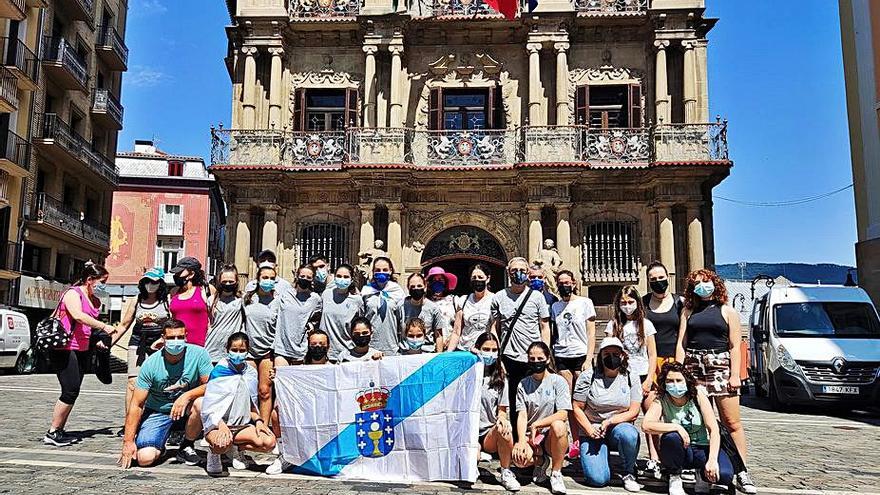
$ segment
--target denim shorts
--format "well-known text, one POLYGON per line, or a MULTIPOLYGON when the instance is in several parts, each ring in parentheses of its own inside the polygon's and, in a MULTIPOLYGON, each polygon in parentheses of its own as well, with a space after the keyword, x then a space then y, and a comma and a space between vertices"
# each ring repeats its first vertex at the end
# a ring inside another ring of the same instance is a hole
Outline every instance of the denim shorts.
POLYGON ((182 426, 186 421, 186 415, 176 422, 170 418, 170 414, 145 410, 135 441, 138 449, 152 447, 164 452, 166 442, 175 423, 182 426))

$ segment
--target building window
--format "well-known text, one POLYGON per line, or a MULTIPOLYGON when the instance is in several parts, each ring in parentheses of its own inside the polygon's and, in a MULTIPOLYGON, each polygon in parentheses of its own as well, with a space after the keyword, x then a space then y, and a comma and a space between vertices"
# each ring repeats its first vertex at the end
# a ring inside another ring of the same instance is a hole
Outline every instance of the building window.
POLYGON ((180 161, 168 161, 168 177, 176 177, 183 176, 184 162, 180 161))
POLYGON ((184 245, 184 241, 181 239, 177 240, 157 240, 156 261, 157 266, 162 266, 165 272, 169 272, 177 263, 178 259, 183 258, 184 245))
POLYGON ((608 220, 590 223, 585 226, 582 242, 583 252, 584 278, 588 281, 602 282, 623 281, 633 282, 638 280, 638 275, 640 260, 638 253, 638 223, 634 220, 608 220))
POLYGON ((429 130, 462 130, 485 129, 498 129, 503 128, 503 108, 501 97, 500 87, 487 88, 433 88, 429 96, 429 130))
POLYGON ((576 93, 576 116, 578 124, 596 128, 637 128, 642 126, 641 89, 640 84, 626 84, 624 85, 583 85, 578 87, 576 93))
POLYGON ((158 235, 163 236, 183 236, 183 205, 162 204, 159 209, 158 230, 158 235))
POLYGON ((348 127, 353 127, 358 125, 357 117, 358 93, 356 89, 298 89, 295 94, 294 101, 294 131, 341 131, 348 127))
POLYGON ((306 225, 300 229, 300 236, 295 243, 299 254, 299 264, 306 264, 311 256, 320 255, 327 257, 330 266, 335 267, 343 263, 349 263, 347 230, 343 225, 328 223, 306 225))
POLYGON ((22 269, 24 272, 35 273, 41 273, 41 268, 44 254, 44 250, 41 248, 32 244, 25 243, 23 247, 22 262, 22 269))

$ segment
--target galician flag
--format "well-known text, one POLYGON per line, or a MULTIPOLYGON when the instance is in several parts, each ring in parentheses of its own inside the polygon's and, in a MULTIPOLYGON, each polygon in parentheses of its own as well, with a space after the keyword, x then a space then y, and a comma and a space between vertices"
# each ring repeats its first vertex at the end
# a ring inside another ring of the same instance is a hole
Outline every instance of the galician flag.
POLYGON ((472 353, 452 352, 439 354, 387 357, 379 361, 348 363, 340 365, 309 365, 279 367, 276 372, 275 386, 282 434, 282 453, 285 460, 295 465, 297 473, 363 480, 414 481, 457 480, 475 482, 478 474, 477 467, 480 395, 483 365, 472 353))

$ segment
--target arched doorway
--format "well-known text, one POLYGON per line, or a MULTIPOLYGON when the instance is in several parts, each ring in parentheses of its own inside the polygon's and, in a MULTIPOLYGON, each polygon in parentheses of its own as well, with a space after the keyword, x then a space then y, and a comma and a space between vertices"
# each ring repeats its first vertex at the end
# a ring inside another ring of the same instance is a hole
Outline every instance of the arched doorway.
POLYGON ((491 291, 496 292, 504 288, 506 279, 505 270, 507 259, 505 252, 494 236, 480 228, 471 226, 458 226, 446 229, 435 236, 426 246, 422 254, 421 261, 423 272, 427 272, 431 267, 438 266, 458 277, 458 285, 454 293, 459 294, 466 294, 471 292, 470 281, 470 271, 475 264, 479 263, 483 265, 490 271, 491 279, 489 286, 491 291))

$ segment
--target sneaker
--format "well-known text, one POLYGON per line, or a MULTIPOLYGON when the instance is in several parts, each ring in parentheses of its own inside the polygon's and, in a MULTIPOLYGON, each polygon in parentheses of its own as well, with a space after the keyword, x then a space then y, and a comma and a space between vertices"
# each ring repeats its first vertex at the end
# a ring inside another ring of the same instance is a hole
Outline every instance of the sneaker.
POLYGON ((230 450, 229 456, 231 457, 232 465, 233 469, 238 470, 244 470, 248 468, 253 463, 253 459, 246 455, 237 447, 237 446, 233 446, 230 450))
POLYGON ((695 483, 696 477, 696 471, 692 469, 682 470, 681 474, 681 478, 684 483, 695 483))
POLYGON ((199 464, 201 460, 199 456, 193 446, 189 446, 178 449, 176 457, 177 461, 181 463, 185 464, 189 466, 195 466, 199 464))
POLYGON ((47 431, 43 439, 43 444, 59 447, 64 447, 69 446, 73 444, 72 438, 64 436, 63 430, 56 430, 51 432, 47 431))
POLYGON ((686 495, 683 485, 682 477, 679 475, 669 475, 668 492, 669 495, 686 495))
POLYGON ((486 452, 482 451, 481 451, 479 455, 479 462, 491 462, 492 458, 492 455, 486 452))
POLYGON ((220 455, 209 452, 207 455, 206 470, 207 474, 211 476, 216 476, 222 474, 223 470, 222 460, 220 455))
POLYGON ((704 478, 702 473, 697 473, 697 475, 694 484, 694 490, 695 494, 709 494, 711 491, 711 484, 704 478))
POLYGON ((571 442, 567 457, 572 460, 579 458, 580 452, 580 441, 576 439, 571 442))
POLYGON ((199 446, 203 448, 209 448, 210 446, 206 438, 201 438, 203 439, 199 440, 199 446))
POLYGON ((662 479, 661 467, 659 462, 650 458, 646 463, 646 467, 644 471, 645 476, 658 480, 662 479))
POLYGON ((642 489, 641 485, 637 482, 636 477, 632 474, 626 474, 620 477, 624 488, 627 492, 638 492, 642 489))
POLYGON ((514 474, 509 468, 501 468, 501 472, 500 481, 501 485, 508 491, 515 492, 520 490, 521 486, 514 474))
POLYGON ((550 465, 550 457, 545 455, 540 465, 536 464, 533 470, 533 480, 536 484, 540 484, 546 482, 548 478, 547 471, 550 465))
POLYGON ((166 447, 175 447, 180 445, 184 438, 184 432, 181 430, 172 430, 170 433, 168 438, 166 442, 166 447))
POLYGON ((552 494, 566 494, 567 491, 561 471, 553 471, 549 477, 550 483, 550 489, 552 494))
POLYGON ((748 472, 746 471, 742 471, 734 476, 733 484, 736 489, 742 493, 749 495, 753 495, 757 494, 757 489, 748 472))
POLYGON ((63 437, 69 440, 74 444, 82 442, 82 438, 76 435, 71 434, 67 432, 63 429, 59 429, 55 431, 59 431, 63 437))
POLYGON ((268 475, 277 475, 282 474, 286 470, 292 467, 292 464, 283 459, 283 456, 279 456, 266 468, 265 473, 268 475))
POLYGON ((272 451, 271 454, 276 456, 280 456, 281 454, 282 449, 281 445, 282 443, 281 438, 278 438, 272 451))

